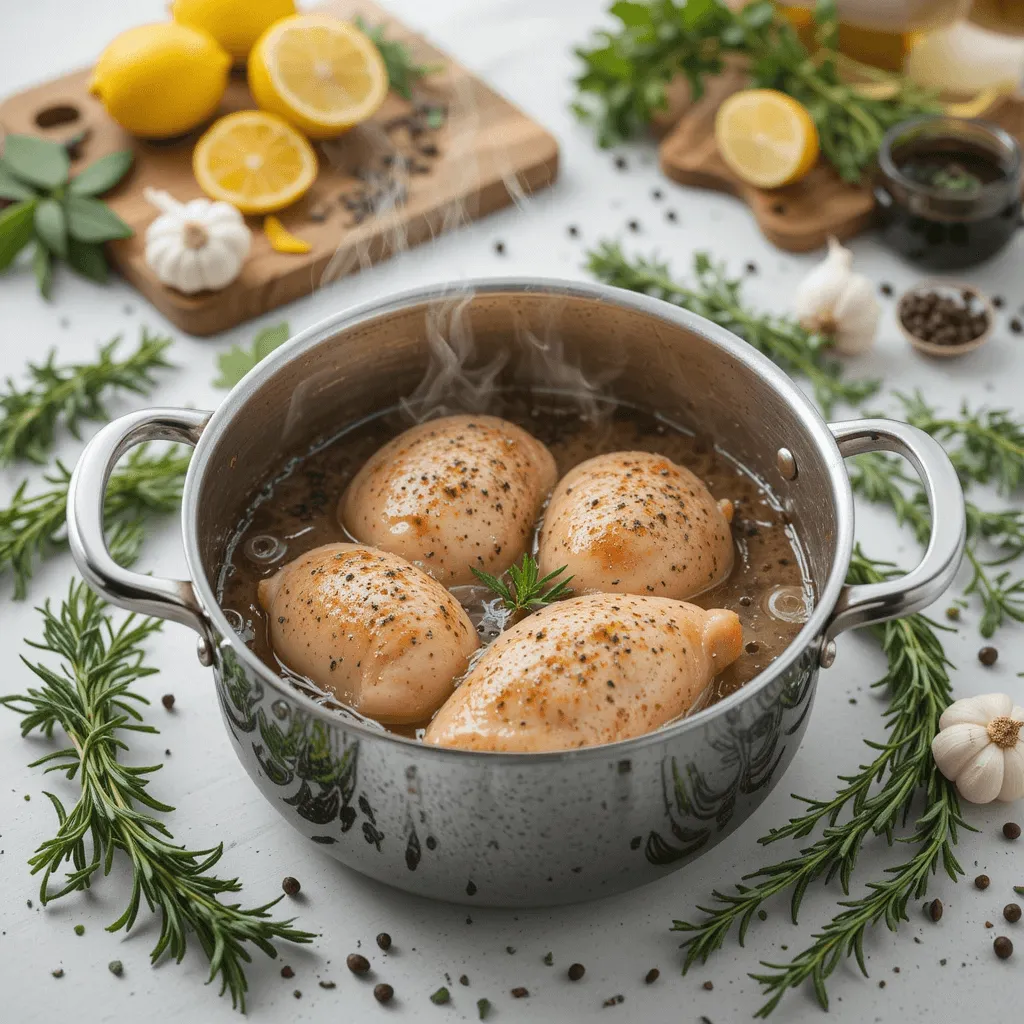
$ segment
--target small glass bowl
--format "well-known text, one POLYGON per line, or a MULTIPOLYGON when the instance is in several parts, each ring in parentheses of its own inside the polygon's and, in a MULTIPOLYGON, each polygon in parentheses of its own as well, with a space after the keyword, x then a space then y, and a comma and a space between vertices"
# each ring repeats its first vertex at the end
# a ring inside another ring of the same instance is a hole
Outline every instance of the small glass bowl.
POLYGON ((999 126, 985 121, 936 116, 909 120, 895 126, 885 135, 880 147, 874 189, 879 227, 885 243, 908 260, 932 270, 948 270, 970 266, 990 258, 1005 247, 1019 227, 1021 208, 1021 152, 1016 140, 999 126), (945 154, 952 160, 967 155, 981 158, 994 167, 1000 176, 966 195, 925 184, 906 174, 903 169, 910 155, 945 154))

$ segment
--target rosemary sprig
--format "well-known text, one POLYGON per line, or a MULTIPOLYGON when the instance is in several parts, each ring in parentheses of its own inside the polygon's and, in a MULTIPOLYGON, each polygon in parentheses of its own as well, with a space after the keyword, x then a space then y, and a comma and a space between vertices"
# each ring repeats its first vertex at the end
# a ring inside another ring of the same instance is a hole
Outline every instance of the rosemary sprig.
MULTIPOLYGON (((770 998, 757 1014, 765 1018, 776 1008, 785 992, 810 978, 821 1006, 828 1008, 826 980, 845 956, 854 956, 864 974, 863 939, 868 928, 882 919, 894 932, 905 919, 908 900, 923 897, 929 876, 941 865, 954 880, 963 872, 953 853, 958 828, 971 828, 962 820, 955 790, 939 773, 929 750, 941 714, 951 701, 950 668, 936 630, 942 628, 922 615, 913 615, 875 627, 888 660, 887 674, 875 685, 889 688, 886 724, 889 734, 886 742, 865 742, 877 755, 851 776, 839 776, 844 786, 828 801, 798 797, 808 810, 759 840, 765 845, 789 838, 804 838, 825 822, 821 837, 798 855, 745 876, 734 893, 713 892, 717 906, 698 908, 706 917, 698 923, 674 921, 673 929, 686 932, 684 972, 719 949, 735 924, 741 945, 756 910, 775 894, 791 891, 791 916, 795 924, 801 902, 811 882, 838 878, 846 894, 862 842, 879 834, 892 844, 896 830, 907 821, 915 801, 923 794, 926 806, 911 835, 894 840, 915 847, 907 861, 888 871, 888 879, 869 883, 866 896, 839 903, 844 909, 815 936, 812 945, 787 964, 764 964, 772 973, 754 975, 770 998), (852 816, 840 823, 840 815, 848 809, 852 816)), ((856 549, 848 578, 851 583, 881 582, 901 573, 888 563, 871 560, 856 549)))
MULTIPOLYGON (((150 515, 173 512, 180 503, 189 456, 171 448, 155 456, 141 446, 132 452, 112 475, 107 488, 105 519, 112 553, 123 565, 133 561, 141 547, 144 523, 150 515)), ((43 478, 51 487, 37 494, 28 495, 28 481, 23 481, 16 491, 9 506, 0 510, 0 576, 7 572, 14 574, 14 599, 24 599, 37 561, 64 547, 68 488, 72 472, 58 460, 53 470, 43 478)))
POLYGON ((841 364, 828 357, 829 339, 824 335, 807 331, 791 318, 753 312, 742 302, 740 281, 728 278, 723 267, 712 262, 706 253, 697 253, 694 260, 695 285, 691 287, 673 279, 667 264, 654 259, 628 258, 616 242, 603 241, 587 254, 587 268, 594 276, 608 284, 657 297, 703 316, 732 331, 774 362, 787 373, 805 378, 812 385, 816 399, 827 415, 838 402, 858 404, 878 391, 880 382, 876 380, 843 380, 841 364))
POLYGON ((221 878, 211 873, 223 854, 223 845, 191 851, 174 844, 172 835, 156 814, 174 810, 151 795, 147 788, 152 774, 161 767, 125 765, 119 759, 129 733, 154 733, 158 730, 144 723, 138 707, 149 702, 131 686, 158 671, 144 664, 142 645, 161 624, 129 616, 116 627, 102 600, 82 583, 73 581, 58 614, 47 603, 42 607, 43 641, 29 646, 59 658, 60 669, 22 659, 41 684, 23 694, 0 698, 0 704, 22 715, 22 736, 37 731, 50 738, 58 727, 66 733, 71 744, 32 763, 80 780, 80 797, 69 811, 53 793, 47 793, 59 819, 56 835, 42 843, 29 861, 33 875, 41 872, 40 898, 43 903, 89 888, 97 873, 109 874, 117 850, 131 861, 133 880, 127 907, 107 931, 130 930, 135 924, 143 898, 150 910, 161 915, 161 931, 150 957, 154 963, 166 952, 180 962, 185 955, 190 934, 196 938, 210 963, 209 982, 220 976, 221 992, 230 991, 233 1005, 244 1011, 247 986, 244 965, 251 961, 248 943, 276 958, 273 941, 310 942, 315 936, 292 927, 292 920, 275 921, 269 913, 278 900, 248 909, 221 902, 219 896, 241 890, 239 880, 221 878), (66 863, 74 866, 57 892, 49 890, 50 879, 66 863))
POLYGON ((782 90, 803 103, 817 126, 823 155, 846 181, 858 182, 873 161, 886 129, 917 114, 939 112, 936 97, 907 79, 856 66, 859 73, 873 79, 865 85, 847 84, 840 75, 842 59, 837 52, 835 4, 829 0, 817 4, 818 50, 811 54, 789 22, 767 0, 751 3, 734 12, 720 0, 614 2, 609 11, 622 24, 618 30, 597 32, 594 46, 575 50, 585 68, 575 81, 581 97, 573 106, 578 116, 596 126, 599 144, 606 147, 642 132, 659 111, 667 109, 667 85, 678 76, 687 78, 695 99, 702 94, 706 77, 721 73, 726 55, 739 53, 748 59, 752 86, 782 90))
POLYGON ((506 608, 513 612, 526 612, 536 610, 572 594, 568 585, 573 577, 569 576, 563 580, 555 582, 565 570, 566 565, 540 578, 538 564, 530 554, 525 553, 519 565, 514 564, 499 578, 471 566, 474 576, 501 598, 506 608), (510 582, 504 582, 506 576, 510 582))
POLYGON ((137 349, 120 361, 115 355, 120 339, 116 338, 100 348, 97 359, 91 363, 57 365, 52 350, 43 365, 28 363, 27 370, 32 382, 22 389, 8 377, 5 391, 0 392, 0 466, 22 458, 44 465, 54 444, 56 430, 60 422, 77 438, 82 421, 100 421, 110 419, 102 400, 106 394, 119 390, 145 396, 155 384, 153 371, 172 366, 164 357, 172 339, 149 334, 144 330, 137 349))

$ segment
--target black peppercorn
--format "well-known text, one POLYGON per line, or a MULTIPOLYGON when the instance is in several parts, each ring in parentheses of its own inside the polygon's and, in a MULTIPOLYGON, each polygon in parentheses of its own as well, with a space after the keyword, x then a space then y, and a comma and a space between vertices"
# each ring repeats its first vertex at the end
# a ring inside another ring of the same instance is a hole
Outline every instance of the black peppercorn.
POLYGON ((891 297, 893 294, 893 288, 890 284, 886 283, 882 283, 879 289, 882 295, 886 297, 891 297))
POLYGON ((654 188, 651 194, 653 200, 659 200, 663 198, 663 194, 660 189, 654 188))
POLYGON ((502 241, 498 241, 494 243, 494 251, 499 255, 503 255, 505 252, 505 246, 502 241))
POLYGON ((301 886, 298 880, 291 876, 285 876, 282 881, 282 888, 285 894, 291 896, 295 896, 300 892, 301 886))
POLYGON ((946 609, 945 614, 948 620, 953 621, 959 621, 961 617, 961 612, 959 608, 955 606, 951 606, 946 609))
POLYGON ((570 980, 575 982, 581 979, 585 973, 585 966, 579 963, 572 963, 568 969, 567 973, 570 980))
POLYGON ((673 210, 668 210, 665 215, 666 220, 674 224, 677 220, 677 213, 673 210))
POLYGON ((616 169, 621 170, 626 170, 628 166, 626 159, 621 155, 615 157, 614 161, 614 165, 616 169))
MULTIPOLYGON (((118 977, 122 976, 123 972, 123 963, 119 960, 113 960, 108 963, 108 968, 111 973, 118 977)), ((1019 910, 1018 912, 1018 918, 1019 916, 1019 910)))
POLYGON ((629 230, 633 232, 638 232, 640 229, 640 224, 636 219, 632 219, 627 222, 627 226, 629 230))
POLYGON ((513 997, 518 999, 528 997, 529 993, 527 988, 521 986, 511 989, 511 994, 513 997))
POLYGON ((1002 832, 1005 838, 1009 840, 1017 840, 1021 835, 1021 826, 1015 822, 1008 822, 1003 825, 1002 832))
POLYGON ((379 948, 384 951, 388 951, 391 947, 392 943, 392 939, 389 933, 381 932, 376 937, 376 942, 379 948))
POLYGON ((1007 959, 1013 954, 1013 946, 1012 942, 1008 937, 1000 936, 995 939, 993 946, 994 951, 999 959, 1007 959))
POLYGON ((1009 327, 1012 332, 1019 335, 1024 330, 1024 326, 1019 318, 1012 318, 1009 323, 1009 327))
POLYGON ((352 953, 347 956, 346 963, 350 971, 357 974, 366 974, 370 969, 370 964, 366 957, 357 953, 352 953))
POLYGON ((660 977, 660 971, 656 967, 649 970, 645 976, 645 983, 649 985, 655 982, 660 977))
POLYGON ((1003 915, 1006 920, 1011 923, 1016 923, 1020 921, 1022 914, 1022 910, 1019 904, 1011 903, 1005 906, 1003 910, 1003 915))
POLYGON ((991 301, 994 308, 998 309, 1002 309, 1005 304, 1003 297, 996 295, 993 296, 991 301))
POLYGON ((708 980, 703 983, 703 989, 708 991, 712 991, 714 987, 712 981, 708 980))
POLYGON ((374 988, 373 993, 375 998, 379 1003, 384 1004, 390 1002, 393 997, 394 993, 393 987, 389 984, 385 983, 379 983, 374 988))
POLYGON ((467 975, 464 974, 459 977, 459 983, 464 986, 469 986, 469 980, 467 975))
POLYGON ((998 650, 991 646, 987 646, 980 649, 978 653, 978 659, 984 666, 991 666, 995 664, 998 659, 998 650))
POLYGON ((280 973, 283 978, 289 979, 293 977, 295 973, 293 969, 290 965, 284 965, 281 969, 280 973))
POLYGON ((752 275, 756 275, 758 272, 758 268, 757 264, 753 261, 748 261, 745 265, 745 269, 748 274, 752 275))
POLYGON ((933 922, 937 922, 941 919, 943 912, 943 905, 940 900, 936 898, 928 905, 928 915, 933 922))
POLYGON ((173 709, 175 703, 175 699, 174 695, 169 693, 164 695, 161 699, 161 701, 165 709, 169 710, 173 709))
POLYGON ((989 875, 981 874, 975 878, 975 886, 980 890, 984 890, 988 888, 990 884, 989 875))
POLYGON ((579 236, 579 228, 575 225, 569 225, 567 229, 569 236, 575 238, 579 236))

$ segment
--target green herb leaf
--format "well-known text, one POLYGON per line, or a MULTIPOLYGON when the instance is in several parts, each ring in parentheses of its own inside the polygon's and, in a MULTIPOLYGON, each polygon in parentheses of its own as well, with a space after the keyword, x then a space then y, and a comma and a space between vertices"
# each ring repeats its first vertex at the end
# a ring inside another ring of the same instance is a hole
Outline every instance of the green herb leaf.
POLYGON ((104 283, 108 280, 109 270, 103 250, 101 245, 79 241, 73 236, 69 239, 68 252, 68 265, 81 275, 99 283, 104 283))
POLYGON ((450 995, 449 990, 443 986, 430 995, 430 1000, 436 1005, 442 1005, 447 1004, 450 1000, 450 995))
POLYGON ((68 229, 64 209, 58 201, 50 198, 39 200, 35 210, 34 221, 35 232, 51 253, 65 259, 68 252, 68 229))
POLYGON ((133 233, 132 229, 103 202, 85 196, 69 195, 66 200, 66 207, 69 232, 72 238, 84 243, 101 243, 112 240, 130 237, 133 233))
POLYGON ((18 180, 0 163, 0 199, 14 201, 29 200, 36 197, 36 192, 28 185, 18 180))
POLYGON ((539 579, 539 564, 526 552, 519 565, 514 564, 499 578, 474 567, 470 568, 475 577, 500 597, 508 610, 515 612, 527 612, 536 610, 570 595, 573 591, 567 586, 573 577, 555 582, 567 567, 558 568, 539 579), (509 576, 510 584, 504 582, 504 576, 509 576))
POLYGON ((0 271, 6 269, 32 238, 36 200, 29 200, 12 205, 0 212, 0 271))
POLYGON ((386 38, 384 25, 371 26, 358 14, 354 20, 357 27, 373 41, 383 59, 388 75, 390 88, 406 99, 412 99, 412 88, 419 79, 442 70, 443 64, 425 65, 415 63, 407 46, 400 42, 386 38))
POLYGON ((50 298, 52 287, 52 262, 49 250, 45 245, 37 241, 33 253, 33 268, 39 293, 45 300, 50 298))
POLYGON ((6 137, 3 150, 2 163, 9 172, 24 183, 44 189, 56 189, 67 181, 70 165, 68 155, 61 145, 32 136, 13 134, 6 137))
POLYGON ((71 180, 68 186, 68 194, 90 197, 101 195, 115 186, 124 176, 132 165, 134 157, 131 150, 121 150, 106 155, 84 169, 71 180))
POLYGON ((477 999, 478 1019, 483 1020, 487 1019, 491 1009, 491 1002, 486 998, 477 999))
POLYGON ((220 374, 213 383, 216 388, 229 389, 233 387, 252 369, 263 359, 287 340, 289 336, 289 328, 286 322, 262 329, 255 337, 249 351, 235 345, 227 352, 218 355, 217 364, 220 374))

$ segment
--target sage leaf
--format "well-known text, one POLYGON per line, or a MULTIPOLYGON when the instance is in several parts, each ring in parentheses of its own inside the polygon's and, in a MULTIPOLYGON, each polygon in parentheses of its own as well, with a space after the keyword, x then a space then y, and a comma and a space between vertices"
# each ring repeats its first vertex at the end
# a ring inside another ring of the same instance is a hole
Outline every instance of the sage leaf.
POLYGON ((101 201, 78 195, 67 195, 66 207, 69 235, 78 241, 89 243, 99 243, 129 237, 134 233, 130 227, 101 201))
POLYGON ((78 240, 72 235, 68 244, 68 262, 71 268, 83 276, 104 284, 108 278, 108 266, 100 244, 84 242, 78 240))
POLYGON ((36 203, 33 199, 15 204, 0 212, 0 271, 5 270, 33 236, 33 222, 36 203))
POLYGON ((84 169, 69 182, 68 193, 72 195, 91 197, 101 195, 115 186, 125 175, 133 163, 133 153, 129 150, 121 150, 104 156, 84 169))
POLYGON ((35 198, 36 194, 32 188, 18 180, 12 173, 5 168, 2 162, 0 162, 0 199, 16 201, 27 200, 35 198))
POLYGON ((52 287, 52 261, 49 249, 42 242, 37 242, 34 249, 32 264, 36 279, 39 292, 44 299, 49 299, 52 287))
POLYGON ((69 157, 61 145, 31 136, 14 134, 6 137, 2 161, 7 170, 24 183, 46 189, 57 189, 67 181, 69 170, 69 157))
POLYGON ((289 336, 289 327, 286 321, 276 325, 265 328, 256 335, 249 351, 237 345, 217 357, 217 364, 220 374, 213 383, 216 388, 230 389, 264 358, 286 341, 289 336))
POLYGON ((34 223, 36 233, 50 252, 62 258, 67 258, 68 232, 64 209, 58 201, 51 198, 45 198, 38 203, 35 210, 34 223))

